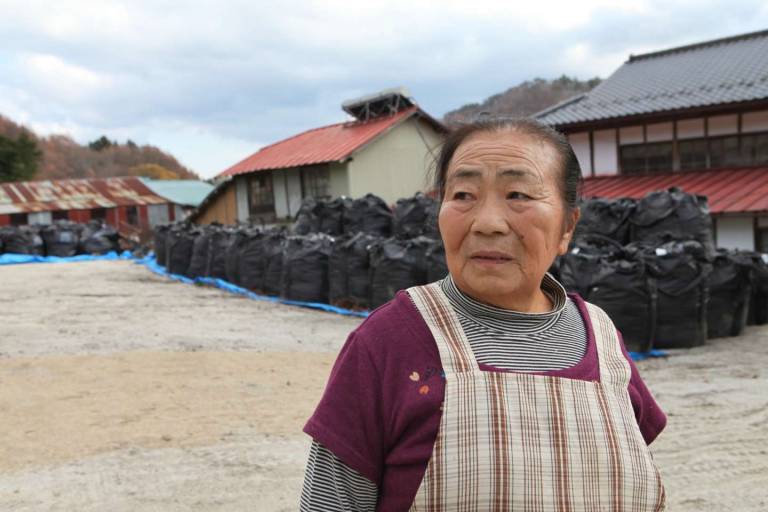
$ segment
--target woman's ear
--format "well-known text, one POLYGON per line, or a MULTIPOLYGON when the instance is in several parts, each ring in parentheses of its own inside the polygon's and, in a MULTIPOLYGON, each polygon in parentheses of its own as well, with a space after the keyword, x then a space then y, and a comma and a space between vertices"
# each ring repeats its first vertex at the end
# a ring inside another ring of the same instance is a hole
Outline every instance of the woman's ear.
POLYGON ((563 234, 558 247, 558 254, 561 255, 565 254, 568 250, 569 245, 573 236, 576 226, 580 218, 580 210, 578 207, 573 209, 566 215, 565 224, 565 229, 563 230, 563 234))

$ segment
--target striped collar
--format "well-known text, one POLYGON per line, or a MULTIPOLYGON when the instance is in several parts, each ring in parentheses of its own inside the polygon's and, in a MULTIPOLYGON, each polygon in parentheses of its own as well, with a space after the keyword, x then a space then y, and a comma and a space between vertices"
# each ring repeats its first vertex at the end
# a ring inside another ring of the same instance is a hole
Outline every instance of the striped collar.
POLYGON ((541 290, 552 302, 554 306, 551 311, 543 313, 527 313, 491 306, 478 301, 459 290, 450 274, 443 279, 440 283, 442 290, 447 296, 451 304, 460 315, 494 329, 498 329, 508 322, 514 322, 516 329, 527 331, 537 331, 557 320, 566 307, 567 297, 564 287, 547 272, 542 281, 541 290))

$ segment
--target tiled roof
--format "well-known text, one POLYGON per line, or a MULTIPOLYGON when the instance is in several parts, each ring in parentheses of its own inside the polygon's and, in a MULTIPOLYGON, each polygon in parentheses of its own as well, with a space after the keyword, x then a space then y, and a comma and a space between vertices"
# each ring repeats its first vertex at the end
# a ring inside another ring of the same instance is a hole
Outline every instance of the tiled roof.
POLYGON ((410 107, 391 116, 378 118, 365 122, 356 121, 336 124, 309 130, 261 149, 249 157, 220 173, 217 177, 223 177, 263 170, 303 166, 344 160, 354 152, 401 122, 413 116, 419 116, 436 126, 440 125, 416 107, 410 107))
POLYGON ((647 192, 677 187, 688 193, 707 196, 711 212, 719 214, 726 213, 768 212, 768 167, 754 168, 726 169, 699 171, 691 171, 642 176, 605 176, 591 177, 584 180, 583 197, 617 198, 621 197, 642 198, 647 192))
POLYGON ((137 205, 168 204, 168 200, 155 194, 137 177, 125 177, 121 178, 83 179, 0 183, 0 214, 102 208, 137 205))
POLYGON ((768 31, 761 31, 632 57, 608 78, 588 93, 571 98, 538 113, 533 116, 547 124, 558 126, 715 105, 758 100, 768 100, 768 31))

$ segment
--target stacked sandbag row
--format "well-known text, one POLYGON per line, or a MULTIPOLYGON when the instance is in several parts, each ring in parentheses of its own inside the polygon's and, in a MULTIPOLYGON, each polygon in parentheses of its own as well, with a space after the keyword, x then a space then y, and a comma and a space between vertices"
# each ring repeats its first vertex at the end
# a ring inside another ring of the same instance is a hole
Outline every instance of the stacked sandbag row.
POLYGON ((119 250, 119 233, 112 227, 98 221, 91 221, 86 224, 79 224, 68 221, 58 221, 49 225, 15 226, 7 226, 0 228, 0 253, 9 253, 31 255, 67 257, 83 254, 99 255, 119 250))
POLYGON ((558 259, 554 268, 567 288, 606 310, 622 333, 629 350, 646 351, 652 348, 678 348, 702 345, 708 338, 739 335, 745 327, 750 309, 754 318, 768 319, 768 261, 749 253, 714 249, 712 226, 706 198, 685 193, 677 189, 648 193, 642 200, 620 199, 616 200, 592 199, 582 204, 582 217, 569 253, 558 259), (764 293, 755 292, 761 271, 764 276, 764 293))
POLYGON ((440 241, 422 236, 411 238, 385 237, 363 232, 332 237, 324 233, 312 233, 305 235, 290 234, 283 229, 265 229, 249 226, 227 227, 212 225, 200 227, 184 224, 161 226, 155 230, 155 246, 158 262, 171 272, 189 277, 217 277, 258 293, 296 301, 329 303, 349 308, 362 309, 374 308, 390 300, 398 290, 440 279, 447 274, 444 252, 440 241))
POLYGON ((576 240, 574 248, 558 260, 557 270, 565 287, 605 310, 622 333, 625 344, 629 350, 643 352, 656 348, 677 348, 703 345, 707 338, 707 304, 709 292, 707 279, 711 271, 711 265, 699 256, 705 249, 697 242, 668 242, 658 247, 647 243, 636 243, 623 246, 605 244, 601 246, 591 241, 576 240))
POLYGON ((389 208, 384 200, 372 194, 354 200, 346 197, 342 197, 328 200, 309 198, 304 199, 294 222, 293 233, 299 235, 307 235, 311 233, 323 233, 331 236, 352 235, 360 232, 383 237, 414 238, 420 236, 439 238, 437 227, 437 215, 438 205, 435 200, 418 192, 415 196, 398 200, 393 211, 389 208))
POLYGON ((627 198, 613 199, 595 198, 584 201, 581 205, 581 217, 575 233, 575 239, 585 235, 600 235, 611 239, 622 245, 639 242, 660 245, 666 242, 692 240, 701 243, 707 258, 714 258, 715 251, 712 221, 709 210, 706 197, 685 193, 677 187, 666 190, 650 192, 640 200, 627 198))

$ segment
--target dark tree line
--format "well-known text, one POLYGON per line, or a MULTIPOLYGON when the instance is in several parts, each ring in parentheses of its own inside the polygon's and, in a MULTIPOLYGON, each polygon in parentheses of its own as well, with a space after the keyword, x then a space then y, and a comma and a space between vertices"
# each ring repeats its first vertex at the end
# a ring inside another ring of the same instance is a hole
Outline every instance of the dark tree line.
POLYGON ((19 181, 31 180, 37 172, 43 153, 38 147, 36 140, 26 132, 22 131, 16 138, 12 138, 0 135, 0 182, 19 181))

